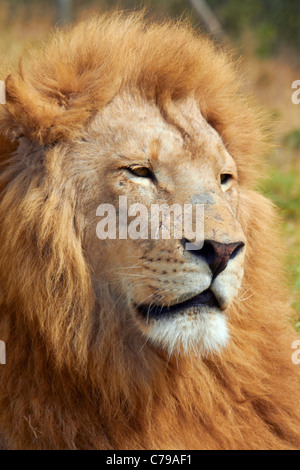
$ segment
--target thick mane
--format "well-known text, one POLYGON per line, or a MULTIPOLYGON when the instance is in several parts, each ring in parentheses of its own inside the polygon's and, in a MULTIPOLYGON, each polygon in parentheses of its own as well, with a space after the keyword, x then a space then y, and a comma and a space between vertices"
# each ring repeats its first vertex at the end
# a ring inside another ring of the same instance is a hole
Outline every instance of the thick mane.
POLYGON ((7 105, 0 107, 1 151, 0 198, 0 337, 7 345, 7 364, 0 369, 0 429, 15 448, 154 448, 224 448, 300 448, 300 409, 299 404, 300 368, 291 363, 291 345, 296 334, 288 323, 292 314, 286 300, 288 296, 282 278, 280 261, 282 248, 276 233, 278 222, 273 205, 250 188, 257 156, 265 150, 261 118, 237 92, 238 82, 230 58, 216 49, 208 39, 196 35, 187 24, 175 23, 146 25, 140 14, 128 16, 117 14, 88 20, 68 31, 56 32, 44 49, 34 54, 7 79, 7 105), (239 218, 248 240, 243 295, 233 303, 229 317, 230 342, 226 350, 204 358, 194 357, 170 359, 133 333, 135 325, 126 325, 112 317, 105 288, 101 293, 101 306, 94 295, 90 271, 82 247, 82 225, 77 208, 81 194, 71 181, 67 183, 61 179, 61 157, 68 141, 78 138, 99 109, 104 106, 122 89, 137 90, 150 100, 154 100, 172 119, 172 101, 193 94, 198 101, 203 115, 218 131, 237 163, 243 191, 239 218), (20 137, 20 147, 16 149, 16 141, 20 137), (20 159, 23 145, 25 157, 20 159))
POLYGON ((183 98, 193 94, 199 102, 202 114, 220 133, 229 150, 239 163, 242 179, 251 167, 252 160, 265 150, 261 131, 260 114, 254 111, 238 92, 239 80, 235 72, 236 64, 229 55, 218 50, 210 39, 197 35, 188 24, 182 22, 147 25, 141 14, 128 15, 116 14, 90 19, 69 30, 57 31, 43 49, 32 54, 21 62, 18 70, 6 79, 8 112, 1 110, 0 128, 4 134, 9 136, 23 134, 44 144, 78 137, 89 120, 122 89, 137 89, 149 99, 153 99, 162 104, 170 100, 183 98))

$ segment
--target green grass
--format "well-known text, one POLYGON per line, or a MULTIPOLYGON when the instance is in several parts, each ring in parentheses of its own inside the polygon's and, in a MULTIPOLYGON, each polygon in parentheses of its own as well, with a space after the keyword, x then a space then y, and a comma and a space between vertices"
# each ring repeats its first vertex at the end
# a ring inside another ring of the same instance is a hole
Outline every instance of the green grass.
POLYGON ((300 149, 300 129, 298 128, 291 130, 287 135, 286 134, 283 140, 283 144, 288 148, 292 150, 296 150, 300 149))
POLYGON ((288 251, 286 258, 286 268, 292 288, 293 299, 293 303, 297 313, 298 319, 296 322, 296 327, 300 332, 300 169, 295 165, 286 170, 278 167, 273 167, 269 178, 263 181, 259 189, 276 204, 280 208, 283 221, 283 225, 284 235, 288 251))

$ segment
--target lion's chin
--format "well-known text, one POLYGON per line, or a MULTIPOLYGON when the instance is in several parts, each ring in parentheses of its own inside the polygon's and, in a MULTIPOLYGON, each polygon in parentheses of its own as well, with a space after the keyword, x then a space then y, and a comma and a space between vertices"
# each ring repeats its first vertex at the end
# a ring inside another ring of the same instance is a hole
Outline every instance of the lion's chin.
POLYGON ((204 356, 217 352, 224 348, 228 344, 229 336, 225 315, 216 307, 207 307, 195 307, 168 317, 152 318, 145 322, 143 327, 143 331, 149 339, 157 348, 166 350, 169 355, 189 355, 194 354, 204 356))

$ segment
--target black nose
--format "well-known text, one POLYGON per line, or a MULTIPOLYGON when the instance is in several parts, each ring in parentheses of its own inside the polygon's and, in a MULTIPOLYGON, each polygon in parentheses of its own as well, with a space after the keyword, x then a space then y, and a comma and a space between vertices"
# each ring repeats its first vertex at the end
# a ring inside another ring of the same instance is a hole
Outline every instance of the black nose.
MULTIPOLYGON (((217 277, 226 267, 229 260, 234 258, 241 251, 244 246, 243 242, 232 243, 226 244, 221 243, 211 240, 205 240, 202 248, 198 250, 187 250, 192 254, 196 256, 204 259, 208 264, 213 274, 213 279, 217 277)), ((185 246, 185 243, 189 240, 185 240, 182 246, 185 246)))

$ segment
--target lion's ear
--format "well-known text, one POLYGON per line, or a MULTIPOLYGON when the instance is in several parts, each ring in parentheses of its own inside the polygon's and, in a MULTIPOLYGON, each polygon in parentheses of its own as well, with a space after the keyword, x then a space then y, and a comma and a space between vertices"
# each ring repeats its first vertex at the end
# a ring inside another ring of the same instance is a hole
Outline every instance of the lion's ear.
POLYGON ((24 78, 21 69, 19 71, 7 77, 5 81, 6 89, 6 103, 2 108, 0 116, 0 133, 9 140, 14 141, 21 136, 25 136, 33 141, 37 141, 43 144, 47 143, 48 134, 52 132, 54 127, 55 119, 58 113, 57 107, 43 99, 38 91, 24 78))
POLYGON ((38 80, 23 71, 20 65, 20 69, 7 77, 5 82, 6 88, 6 105, 0 106, 6 108, 5 125, 6 130, 3 129, 2 115, 0 113, 0 131, 10 138, 14 139, 22 134, 33 141, 38 142, 42 145, 52 144, 62 140, 70 140, 78 135, 82 129, 84 124, 90 115, 91 103, 84 103, 83 98, 73 91, 72 87, 66 87, 62 90, 57 80, 51 80, 51 78, 43 77, 44 82, 41 81, 37 83, 38 80))

